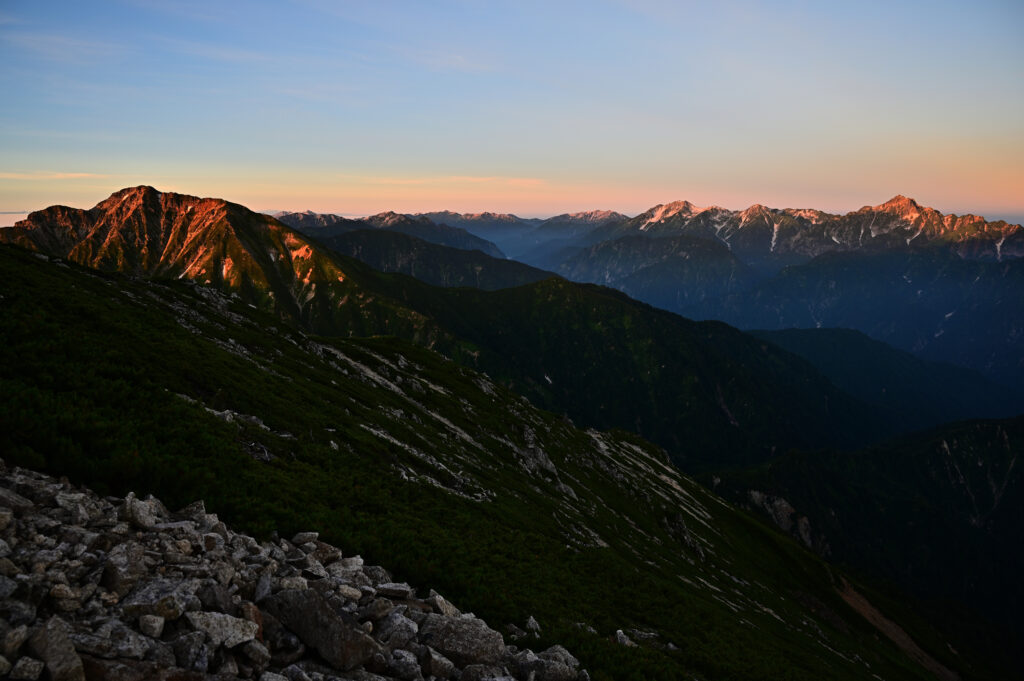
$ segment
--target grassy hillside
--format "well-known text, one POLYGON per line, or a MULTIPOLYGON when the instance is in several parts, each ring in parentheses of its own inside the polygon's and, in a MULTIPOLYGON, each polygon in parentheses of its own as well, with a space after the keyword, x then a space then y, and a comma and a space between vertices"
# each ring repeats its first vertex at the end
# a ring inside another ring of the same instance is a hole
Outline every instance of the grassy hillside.
MULTIPOLYGON (((598 679, 861 679, 876 673, 886 679, 928 679, 929 674, 845 603, 843 576, 792 542, 720 501, 671 467, 658 449, 628 434, 579 430, 555 415, 537 410, 484 377, 396 339, 332 340, 311 337, 216 290, 180 282, 162 284, 97 274, 3 246, 0 252, 0 443, 9 462, 37 466, 111 492, 155 492, 174 505, 201 498, 231 522, 259 533, 316 528, 326 539, 389 566, 418 587, 437 586, 463 608, 475 611, 495 623, 540 620, 546 642, 563 641, 598 679), (611 640, 616 629, 633 630, 640 647, 622 647, 611 640)), ((994 673, 967 651, 951 654, 939 632, 911 618, 900 622, 936 662, 980 678, 994 673)))

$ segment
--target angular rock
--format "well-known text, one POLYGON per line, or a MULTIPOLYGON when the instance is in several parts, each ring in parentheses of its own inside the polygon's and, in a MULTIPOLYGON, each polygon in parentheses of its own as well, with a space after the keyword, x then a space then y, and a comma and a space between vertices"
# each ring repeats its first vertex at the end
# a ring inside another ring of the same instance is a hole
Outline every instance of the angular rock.
POLYGON ((455 669, 454 663, 440 653, 428 646, 424 646, 424 652, 420 655, 419 660, 423 673, 434 676, 439 679, 447 679, 454 673, 455 669))
POLYGON ((192 626, 206 634, 212 647, 216 648, 222 645, 227 648, 232 648, 240 644, 254 639, 259 627, 256 623, 221 613, 205 612, 189 612, 184 615, 192 626))
POLYGON ((36 681, 41 676, 45 664, 41 661, 27 656, 20 658, 11 671, 9 677, 13 681, 36 681))
POLYGON ((425 619, 419 630, 419 641, 434 648, 460 666, 475 664, 494 664, 500 660, 504 652, 504 642, 500 633, 491 629, 481 620, 474 617, 464 616, 457 618, 451 618, 431 613, 425 619))
POLYGON ((71 638, 77 651, 103 658, 130 658, 140 660, 147 656, 154 642, 150 639, 136 632, 117 620, 110 620, 103 624, 92 634, 71 633, 71 638))
POLYGON ((399 649, 392 652, 392 656, 388 663, 388 670, 389 674, 405 681, 421 681, 423 677, 420 666, 414 654, 408 651, 399 649))
POLYGON ((465 667, 459 677, 460 681, 516 681, 515 677, 507 675, 503 668, 492 665, 477 664, 473 664, 465 667))
POLYGON ((426 601, 437 613, 449 617, 458 617, 461 613, 458 609, 438 593, 431 589, 429 596, 426 601))
POLYGON ((174 620, 181 616, 188 608, 189 602, 199 584, 194 581, 185 581, 157 578, 140 586, 122 604, 122 609, 125 615, 132 618, 147 614, 156 615, 162 617, 166 620, 174 620))
POLYGON ((116 593, 118 597, 122 598, 129 593, 146 573, 146 568, 144 562, 144 546, 135 542, 127 542, 116 546, 108 553, 102 576, 101 585, 109 591, 116 593))
POLYGON ((385 617, 376 628, 376 638, 383 644, 392 650, 405 647, 416 638, 418 631, 417 624, 402 614, 398 610, 394 610, 385 617))
POLYGON ((145 500, 138 499, 133 492, 129 492, 124 501, 123 510, 125 518, 133 525, 143 530, 152 529, 167 516, 167 511, 159 501, 151 497, 145 500))
POLYGON ((224 586, 215 582, 208 581, 199 588, 196 594, 202 604, 204 610, 214 611, 231 615, 236 614, 236 606, 232 599, 230 591, 224 586))
POLYGON ((0 655, 0 676, 4 676, 8 674, 12 667, 11 663, 4 656, 0 655))
POLYGON ((363 572, 370 581, 372 585, 391 583, 392 579, 387 570, 380 566, 372 565, 372 566, 363 566, 363 572))
POLYGON ((289 681, 286 677, 276 673, 267 671, 268 672, 263 672, 259 678, 259 681, 289 681))
POLYGON ((22 646, 28 637, 28 627, 23 625, 12 628, 8 631, 0 642, 0 654, 9 659, 14 659, 22 646))
POLYGON ((302 532, 298 533, 292 538, 291 543, 297 546, 311 542, 315 542, 319 537, 319 533, 314 531, 310 531, 308 532, 302 532))
POLYGON ((364 632, 355 628, 355 620, 347 621, 330 607, 323 595, 313 590, 284 590, 268 598, 264 604, 264 608, 298 636, 304 643, 314 649, 330 664, 346 672, 367 662, 380 650, 380 645, 364 632))
POLYGON ((308 588, 308 582, 304 577, 298 576, 293 576, 289 577, 284 577, 280 580, 279 585, 282 590, 304 590, 308 588))
POLYGON ((159 638, 162 634, 165 622, 164 618, 157 615, 143 615, 139 617, 139 628, 142 633, 152 638, 159 638))
POLYGON ((240 645, 240 651, 258 668, 264 668, 270 662, 271 658, 270 653, 262 643, 256 640, 252 640, 240 645))
POLYGON ((379 595, 389 598, 398 599, 406 599, 411 597, 413 593, 413 589, 408 584, 402 583, 385 583, 376 585, 376 590, 379 595))
POLYGON ((53 615, 29 640, 28 646, 33 653, 43 661, 52 681, 85 681, 84 670, 80 659, 70 638, 71 626, 59 617, 53 615))
POLYGON ((33 508, 35 504, 30 500, 5 487, 0 487, 0 506, 10 509, 16 512, 23 512, 33 508))
POLYGON ((615 639, 616 643, 629 647, 634 647, 637 645, 620 629, 615 631, 615 639))
POLYGON ((209 666, 209 649, 205 642, 205 633, 197 631, 181 635, 173 642, 172 647, 178 666, 190 670, 200 672, 206 672, 209 666))

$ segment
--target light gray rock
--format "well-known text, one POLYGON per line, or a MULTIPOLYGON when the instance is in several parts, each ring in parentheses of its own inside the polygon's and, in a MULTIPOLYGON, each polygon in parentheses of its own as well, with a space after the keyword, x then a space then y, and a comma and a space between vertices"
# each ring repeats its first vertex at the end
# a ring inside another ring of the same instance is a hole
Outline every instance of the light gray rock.
POLYGON ((160 638, 164 629, 165 619, 157 615, 143 615, 139 617, 139 628, 142 633, 152 638, 160 638))
POLYGON ((127 617, 134 618, 147 614, 160 616, 167 620, 176 620, 189 609, 189 603, 199 585, 198 580, 175 580, 164 578, 157 578, 140 585, 122 604, 122 610, 127 617))
POLYGON ((388 598, 397 599, 409 599, 413 594, 413 589, 407 583, 396 583, 391 582, 376 585, 376 590, 378 594, 388 598))
POLYGON ((125 519, 138 528, 146 530, 151 529, 167 517, 167 511, 159 501, 151 497, 144 500, 138 499, 132 491, 125 498, 122 510, 125 519))
POLYGON ((406 647, 411 641, 415 640, 418 632, 418 625, 397 610, 392 610, 379 624, 376 628, 376 638, 383 644, 392 650, 406 647))
POLYGON ((212 647, 216 648, 222 645, 227 648, 232 648, 240 644, 254 639, 259 628, 256 623, 221 613, 203 612, 189 612, 184 615, 192 626, 206 634, 212 647))
POLYGON ((319 537, 319 533, 314 531, 307 532, 299 532, 292 538, 291 543, 297 546, 311 542, 315 542, 319 537))
POLYGON ((637 645, 620 629, 615 632, 615 639, 618 644, 630 647, 634 647, 637 645))
POLYGON ((404 681, 421 681, 423 677, 419 662, 413 653, 405 650, 398 649, 393 651, 391 659, 388 662, 388 673, 395 677, 404 681))
POLYGON ((501 634, 488 627, 485 622, 474 617, 463 616, 458 618, 452 618, 430 613, 425 619, 419 630, 419 640, 426 645, 433 647, 458 665, 463 666, 473 664, 495 664, 504 654, 504 642, 501 634))
POLYGON ((457 617, 461 614, 459 610, 442 596, 431 588, 429 596, 426 601, 437 613, 449 617, 457 617))
POLYGON ((266 599, 264 608, 298 636, 304 643, 315 650, 330 664, 344 671, 350 670, 365 663, 381 650, 379 644, 364 632, 356 628, 355 618, 347 619, 330 607, 325 597, 316 590, 302 590, 284 590, 266 599))

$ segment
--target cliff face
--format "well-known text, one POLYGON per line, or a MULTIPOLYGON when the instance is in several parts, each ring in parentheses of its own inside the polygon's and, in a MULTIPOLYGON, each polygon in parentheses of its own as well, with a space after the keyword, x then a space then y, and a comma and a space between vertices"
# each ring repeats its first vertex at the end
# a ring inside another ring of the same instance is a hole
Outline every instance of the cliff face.
POLYGON ((258 678, 264 681, 349 678, 411 680, 433 678, 590 679, 567 649, 556 645, 538 654, 505 645, 502 635, 471 614, 464 614, 434 591, 422 599, 409 584, 393 582, 388 571, 318 540, 317 532, 302 532, 290 539, 262 543, 228 528, 198 502, 172 514, 155 498, 106 498, 38 473, 0 463, 0 675, 33 681, 46 673, 53 681, 258 678))

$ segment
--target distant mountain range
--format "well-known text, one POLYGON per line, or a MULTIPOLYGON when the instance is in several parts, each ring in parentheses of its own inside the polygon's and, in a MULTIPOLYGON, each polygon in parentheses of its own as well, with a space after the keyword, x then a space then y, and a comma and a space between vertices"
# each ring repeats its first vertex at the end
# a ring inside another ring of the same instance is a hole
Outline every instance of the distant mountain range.
MULTIPOLYGON (((1024 296, 1020 295, 1024 266, 1024 228, 971 215, 945 215, 901 195, 881 204, 838 216, 814 209, 772 209, 758 204, 739 212, 715 206, 703 208, 686 201, 658 205, 633 218, 612 218, 588 229, 580 225, 569 237, 553 236, 518 255, 524 261, 576 281, 597 283, 621 290, 635 298, 694 319, 719 319, 741 328, 765 329, 839 327, 852 328, 929 360, 962 364, 1008 386, 1024 385, 1024 296)), ((542 233, 536 226, 520 225, 519 240, 542 233)))
POLYGON ((463 229, 433 222, 428 219, 387 212, 359 219, 349 219, 330 214, 320 214, 307 211, 300 213, 280 213, 275 216, 279 221, 309 236, 324 239, 359 230, 375 229, 406 234, 428 242, 463 250, 478 250, 491 257, 503 258, 504 254, 494 243, 473 235, 463 229))

